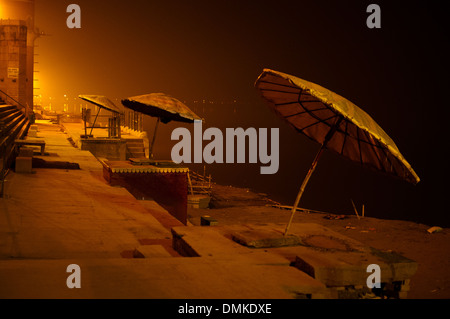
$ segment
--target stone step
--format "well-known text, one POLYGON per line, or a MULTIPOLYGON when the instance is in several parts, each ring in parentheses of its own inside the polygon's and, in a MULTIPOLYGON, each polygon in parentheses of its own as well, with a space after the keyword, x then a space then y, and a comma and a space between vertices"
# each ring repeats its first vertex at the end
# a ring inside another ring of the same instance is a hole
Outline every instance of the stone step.
POLYGON ((140 246, 134 250, 133 255, 134 258, 157 258, 168 257, 172 257, 172 255, 161 245, 142 245, 140 246))
POLYGON ((142 258, 119 259, 107 258, 81 258, 75 259, 60 259, 0 260, 0 280, 2 284, 0 291, 0 298, 15 299, 124 299, 273 299, 283 299, 304 297, 317 298, 326 298, 323 285, 294 268, 269 265, 243 265, 240 261, 228 260, 219 261, 212 258, 142 258), (66 283, 69 274, 65 271, 70 264, 79 265, 81 272, 81 289, 68 289, 66 283))
MULTIPOLYGON (((202 226, 183 226, 172 228, 173 242, 174 249, 181 255, 187 257, 198 257, 193 259, 209 259, 228 264, 235 263, 239 264, 241 268, 251 272, 251 268, 255 266, 260 267, 268 267, 272 270, 261 277, 262 281, 267 281, 283 274, 291 273, 294 268, 290 266, 290 261, 279 255, 270 253, 264 250, 248 248, 238 244, 230 238, 225 237, 222 233, 223 229, 219 226, 206 227, 202 226)), ((297 297, 302 298, 332 298, 335 292, 326 288, 326 286, 303 272, 297 270, 296 279, 291 281, 288 286, 290 286, 288 290, 297 297)))
MULTIPOLYGON (((367 280, 372 273, 367 271, 369 265, 375 264, 380 266, 380 280, 385 289, 396 288, 386 293, 394 293, 401 298, 405 296, 410 278, 414 275, 417 269, 417 263, 394 252, 384 252, 373 248, 318 224, 300 223, 291 224, 289 235, 296 236, 299 240, 298 245, 287 246, 282 241, 279 247, 267 247, 263 249, 291 260, 295 267, 334 290, 338 294, 347 294, 346 297, 355 297, 364 290, 368 291, 367 280), (347 290, 350 286, 353 289, 358 288, 350 294, 347 290)), ((268 241, 260 236, 264 235, 269 239, 276 238, 276 234, 282 232, 282 228, 274 224, 269 224, 262 226, 257 225, 235 226, 227 226, 233 239, 237 239, 244 244, 255 242, 265 242, 268 241)))
POLYGON ((4 110, 0 108, 0 119, 3 119, 12 114, 18 112, 18 110, 14 109, 15 108, 7 109, 4 110))
POLYGON ((2 113, 9 110, 16 110, 18 109, 14 106, 7 104, 2 104, 4 105, 0 105, 0 113, 2 113))
POLYGON ((143 158, 145 157, 145 153, 143 152, 132 152, 131 154, 130 152, 128 157, 131 158, 143 158))
POLYGON ((140 140, 136 140, 126 139, 126 142, 127 146, 140 146, 144 145, 144 141, 142 139, 140 140))

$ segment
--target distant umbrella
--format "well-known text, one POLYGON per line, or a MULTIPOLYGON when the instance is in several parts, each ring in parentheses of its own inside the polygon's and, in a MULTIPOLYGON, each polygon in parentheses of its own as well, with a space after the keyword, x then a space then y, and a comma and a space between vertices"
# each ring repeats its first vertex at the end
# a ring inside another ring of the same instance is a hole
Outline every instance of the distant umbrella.
POLYGON ((119 114, 123 112, 109 99, 105 96, 99 95, 79 95, 79 98, 96 105, 99 107, 112 112, 119 114))
POLYGON ((108 111, 112 112, 116 114, 121 114, 122 112, 112 101, 105 96, 99 95, 79 95, 79 98, 91 103, 99 107, 99 108, 93 123, 90 134, 92 134, 92 131, 94 127, 100 111, 100 109, 104 109, 108 111))
POLYGON ((133 110, 150 116, 159 118, 161 122, 166 123, 173 121, 192 123, 196 120, 200 120, 202 119, 198 116, 183 103, 175 98, 163 93, 153 93, 149 94, 132 97, 122 100, 123 105, 133 110))
POLYGON ((290 219, 285 231, 287 233, 302 195, 324 149, 332 150, 360 164, 403 179, 413 184, 417 184, 420 180, 410 165, 402 155, 393 141, 375 121, 366 113, 351 102, 341 96, 318 85, 291 75, 268 69, 264 69, 255 84, 264 99, 269 102, 270 107, 283 119, 299 132, 304 134, 313 140, 322 144, 302 184, 293 207, 290 219))
POLYGON ((152 153, 159 121, 163 122, 165 125, 171 121, 175 121, 188 123, 192 123, 197 120, 201 121, 202 119, 198 116, 183 103, 177 99, 163 93, 152 93, 149 94, 131 97, 122 100, 122 104, 126 107, 135 111, 154 117, 158 119, 156 124, 152 142, 150 149, 150 156, 152 153))

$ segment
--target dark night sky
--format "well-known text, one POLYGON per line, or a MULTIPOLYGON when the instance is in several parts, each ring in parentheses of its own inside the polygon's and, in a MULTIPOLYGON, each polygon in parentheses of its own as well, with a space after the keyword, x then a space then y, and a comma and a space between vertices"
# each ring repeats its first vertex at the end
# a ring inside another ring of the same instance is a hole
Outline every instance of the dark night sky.
POLYGON ((297 76, 319 84, 347 98, 369 113, 392 138, 423 181, 415 186, 364 170, 327 153, 309 184, 303 207, 333 211, 346 208, 351 211, 350 198, 366 204, 371 215, 383 217, 394 212, 399 216, 442 226, 450 226, 444 191, 448 176, 445 156, 447 145, 448 100, 445 96, 448 91, 449 39, 445 27, 445 14, 438 1, 375 1, 382 9, 382 28, 377 30, 366 28, 366 6, 374 1, 347 0, 335 1, 234 1, 156 1, 134 0, 127 1, 85 0, 70 1, 36 0, 36 26, 51 35, 38 40, 40 93, 49 96, 88 94, 101 94, 120 99, 125 97, 153 92, 166 92, 182 100, 209 99, 236 99, 255 106, 247 109, 255 123, 243 122, 236 125, 281 127, 280 173, 274 176, 258 177, 261 183, 269 185, 263 191, 270 192, 294 180, 286 189, 286 196, 293 199, 318 146, 287 128, 285 123, 273 118, 252 84, 264 68, 270 68, 297 76), (66 28, 66 7, 74 2, 81 6, 82 29, 66 28), (295 142, 299 144, 298 151, 293 152, 295 142), (292 171, 298 161, 298 170, 292 171))

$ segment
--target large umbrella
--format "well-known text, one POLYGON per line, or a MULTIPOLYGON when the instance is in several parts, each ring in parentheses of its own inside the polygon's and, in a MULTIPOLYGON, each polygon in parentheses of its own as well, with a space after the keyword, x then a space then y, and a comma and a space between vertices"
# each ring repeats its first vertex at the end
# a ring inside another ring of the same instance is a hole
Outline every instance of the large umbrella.
POLYGON ((393 141, 375 121, 366 113, 351 102, 341 96, 318 85, 291 75, 268 69, 264 69, 262 73, 256 81, 255 85, 273 110, 299 132, 322 144, 301 186, 293 207, 290 219, 285 231, 286 235, 302 195, 322 153, 326 149, 332 150, 364 166, 370 167, 382 172, 399 177, 416 185, 420 180, 410 165, 402 155, 393 141))
POLYGON ((177 99, 163 93, 153 93, 149 94, 131 97, 122 100, 123 105, 133 110, 153 117, 157 117, 157 120, 150 150, 150 154, 151 156, 158 126, 160 121, 166 124, 171 121, 176 121, 181 122, 192 123, 197 120, 203 120, 198 116, 183 103, 177 99))
POLYGON ((122 113, 120 109, 109 99, 105 96, 99 95, 79 95, 79 98, 91 103, 99 107, 99 108, 93 123, 90 134, 92 134, 92 131, 94 127, 98 116, 101 109, 104 109, 117 114, 121 114, 122 113))

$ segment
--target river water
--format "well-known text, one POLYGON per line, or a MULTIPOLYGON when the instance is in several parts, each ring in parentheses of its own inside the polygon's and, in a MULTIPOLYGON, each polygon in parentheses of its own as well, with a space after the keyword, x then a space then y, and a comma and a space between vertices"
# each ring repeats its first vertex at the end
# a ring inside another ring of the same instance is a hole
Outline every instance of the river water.
MULTIPOLYGON (((365 216, 379 218, 407 220, 445 227, 450 227, 450 219, 433 200, 434 192, 429 183, 421 182, 415 186, 402 181, 365 168, 327 150, 322 156, 303 196, 300 207, 338 214, 354 214, 352 200, 361 214, 361 205, 365 205, 365 216)), ((259 128, 279 128, 279 171, 272 175, 260 175, 260 164, 191 164, 186 166, 200 173, 205 169, 207 174, 211 174, 215 183, 248 188, 256 192, 268 194, 270 198, 285 205, 293 205, 298 190, 320 145, 295 131, 270 111, 266 105, 255 100, 250 102, 230 101, 225 102, 201 100, 185 102, 197 114, 205 119, 203 130, 212 127, 217 127, 223 132, 225 145, 225 129, 241 127, 245 129, 250 127, 259 128)), ((155 158, 170 159, 171 148, 179 141, 170 141, 171 134, 174 129, 181 126, 188 128, 194 136, 193 124, 172 123, 160 124, 154 148, 155 158)), ((145 116, 144 127, 151 140, 156 119, 145 116)), ((203 141, 203 147, 210 142, 203 141)), ((407 159, 413 163, 415 159, 407 159)))

